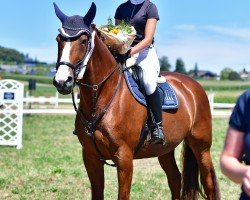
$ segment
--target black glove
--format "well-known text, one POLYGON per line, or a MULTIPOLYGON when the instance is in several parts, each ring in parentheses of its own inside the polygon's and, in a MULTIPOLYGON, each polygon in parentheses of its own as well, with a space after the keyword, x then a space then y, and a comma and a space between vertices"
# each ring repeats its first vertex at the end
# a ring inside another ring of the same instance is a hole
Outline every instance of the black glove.
POLYGON ((131 54, 131 49, 130 49, 124 54, 117 54, 115 58, 118 63, 122 63, 126 62, 127 59, 131 57, 131 56, 130 52, 131 54))

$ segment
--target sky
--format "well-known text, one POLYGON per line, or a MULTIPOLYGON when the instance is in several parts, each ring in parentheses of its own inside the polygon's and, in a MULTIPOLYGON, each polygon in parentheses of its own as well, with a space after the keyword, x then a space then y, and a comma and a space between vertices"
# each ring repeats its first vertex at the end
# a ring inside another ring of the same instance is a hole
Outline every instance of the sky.
MULTIPOLYGON (((157 31, 155 35, 155 43, 159 57, 167 56, 172 66, 171 70, 174 70, 175 63, 177 58, 182 58, 185 64, 187 71, 194 68, 196 62, 199 70, 208 70, 218 73, 225 67, 229 67, 238 72, 244 68, 250 71, 250 0, 211 0, 207 1, 195 0, 150 0, 157 5, 160 19, 157 25, 157 31)), ((58 33, 58 28, 62 25, 54 13, 53 2, 56 2, 60 9, 67 15, 85 15, 93 0, 42 0, 38 1, 30 0, 6 0, 1 2, 0 11, 0 46, 17 49, 23 53, 28 54, 33 58, 51 63, 56 61, 57 51, 57 44, 55 38, 58 33)), ((109 16, 113 17, 116 9, 118 5, 125 1, 119 0, 95 0, 97 7, 97 13, 94 22, 97 26, 106 24, 109 16)))

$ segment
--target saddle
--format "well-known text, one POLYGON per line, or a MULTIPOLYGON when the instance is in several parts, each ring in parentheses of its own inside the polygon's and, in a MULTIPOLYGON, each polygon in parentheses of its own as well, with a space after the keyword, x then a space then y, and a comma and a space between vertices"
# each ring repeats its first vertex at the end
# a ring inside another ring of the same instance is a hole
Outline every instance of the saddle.
MULTIPOLYGON (((124 69, 124 74, 128 88, 136 100, 140 103, 146 107, 145 90, 142 77, 143 77, 143 71, 141 67, 137 65, 133 65, 133 66, 128 68, 130 70, 124 69)), ((176 94, 172 87, 169 83, 167 83, 165 78, 163 77, 159 77, 159 80, 157 84, 157 88, 159 92, 161 97, 162 107, 163 110, 176 109, 179 107, 179 102, 176 94)))
MULTIPOLYGON (((143 82, 143 71, 141 67, 137 65, 132 65, 134 66, 129 67, 129 70, 125 68, 124 71, 124 75, 129 89, 132 94, 137 101, 146 107, 146 103, 145 94, 146 94, 143 82)), ((179 105, 178 99, 172 87, 167 83, 165 78, 161 77, 157 84, 157 88, 159 92, 161 97, 162 107, 163 111, 166 110, 164 111, 171 109, 176 109, 180 106, 179 105)), ((144 141, 149 141, 151 136, 150 131, 150 127, 152 123, 151 115, 150 112, 152 112, 148 109, 147 108, 148 116, 143 129, 141 133, 139 141, 136 148, 135 154, 136 154, 144 143, 148 143, 144 141)))

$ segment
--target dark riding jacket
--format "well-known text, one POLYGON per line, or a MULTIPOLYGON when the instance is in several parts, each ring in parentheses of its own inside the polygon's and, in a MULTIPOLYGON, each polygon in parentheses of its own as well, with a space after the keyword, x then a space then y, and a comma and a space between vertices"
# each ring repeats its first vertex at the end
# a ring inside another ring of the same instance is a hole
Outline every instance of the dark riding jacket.
MULTIPOLYGON (((244 132, 245 136, 244 137, 244 150, 243 161, 248 165, 250 165, 250 89, 249 89, 245 92, 239 97, 235 107, 230 118, 229 123, 230 127, 231 127, 239 131, 244 132)), ((240 199, 241 200, 250 200, 250 196, 249 198, 246 194, 242 189, 242 193, 240 199)))

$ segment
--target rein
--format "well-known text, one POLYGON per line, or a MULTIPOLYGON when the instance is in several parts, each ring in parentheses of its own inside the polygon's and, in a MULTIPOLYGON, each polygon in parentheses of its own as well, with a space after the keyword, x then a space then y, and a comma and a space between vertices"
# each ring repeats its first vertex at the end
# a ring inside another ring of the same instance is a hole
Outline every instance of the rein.
POLYGON ((96 115, 96 107, 98 98, 97 97, 99 88, 112 76, 115 71, 121 68, 120 64, 119 66, 118 64, 116 67, 112 69, 108 76, 104 77, 104 79, 97 84, 92 85, 86 84, 80 82, 76 82, 76 84, 80 87, 87 87, 92 89, 92 120, 91 120, 93 124, 97 124, 96 123, 106 112, 111 103, 114 98, 120 84, 121 75, 121 71, 119 74, 119 77, 118 82, 116 86, 115 91, 111 99, 105 107, 101 113, 97 118, 96 115))
POLYGON ((76 82, 76 84, 80 87, 87 87, 92 89, 92 109, 91 120, 87 120, 84 116, 83 110, 78 108, 77 107, 75 103, 73 92, 72 93, 72 99, 73 105, 77 114, 78 115, 79 115, 81 121, 85 128, 85 130, 91 137, 91 139, 99 155, 100 161, 101 161, 105 164, 114 167, 116 167, 116 165, 107 163, 107 162, 103 156, 96 143, 94 137, 95 132, 97 125, 102 119, 105 114, 113 101, 117 93, 120 86, 122 73, 121 72, 121 65, 117 65, 116 67, 112 69, 110 73, 101 81, 98 83, 93 85, 85 84, 80 82, 76 82), (116 85, 115 90, 111 98, 99 115, 97 117, 96 112, 97 100, 98 100, 97 96, 99 88, 113 75, 116 70, 119 70, 119 76, 118 81, 116 85))

